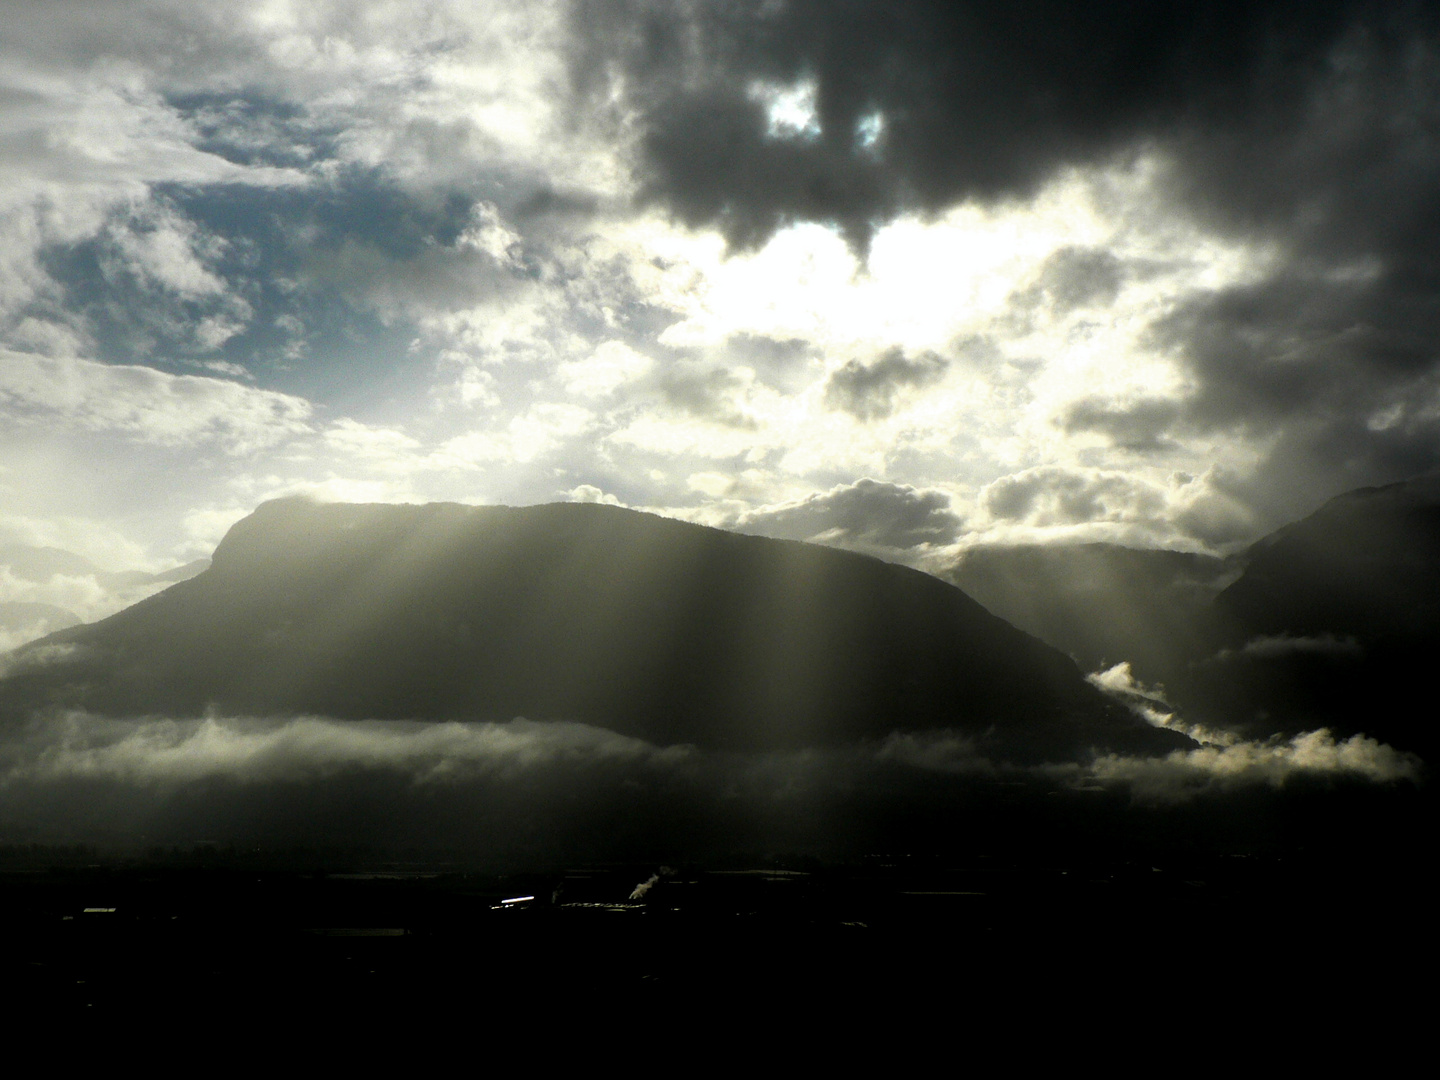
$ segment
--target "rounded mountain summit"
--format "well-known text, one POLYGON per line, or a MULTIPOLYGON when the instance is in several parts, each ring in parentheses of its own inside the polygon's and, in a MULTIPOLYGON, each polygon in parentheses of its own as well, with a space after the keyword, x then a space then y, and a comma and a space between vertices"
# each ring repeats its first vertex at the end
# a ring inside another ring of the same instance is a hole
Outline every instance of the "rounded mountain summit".
POLYGON ((996 618, 958 589, 924 573, 850 552, 727 532, 606 505, 479 506, 323 504, 293 497, 264 504, 228 532, 207 571, 98 623, 70 628, 15 651, 0 685, 0 716, 9 720, 65 708, 112 716, 311 715, 359 719, 560 720, 581 722, 660 744, 688 743, 724 750, 771 751, 883 737, 897 730, 951 729, 973 739, 985 754, 1014 761, 1071 760, 1094 751, 1159 753, 1194 744, 1181 735, 1147 725, 1088 685, 1068 657, 996 618))

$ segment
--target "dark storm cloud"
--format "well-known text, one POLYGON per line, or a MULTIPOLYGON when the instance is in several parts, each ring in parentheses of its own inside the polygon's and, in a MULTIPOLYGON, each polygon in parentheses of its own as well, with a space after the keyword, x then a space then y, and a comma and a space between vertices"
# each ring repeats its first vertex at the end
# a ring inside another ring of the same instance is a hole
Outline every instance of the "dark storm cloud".
MULTIPOLYGON (((1267 524, 1276 525, 1312 510, 1316 501, 1352 487, 1392 481, 1440 467, 1440 349, 1440 275, 1382 268, 1377 264, 1355 276, 1283 273, 1260 283, 1181 298, 1174 311, 1151 328, 1157 342, 1174 353, 1188 373, 1193 390, 1180 403, 1175 423, 1202 433, 1236 433, 1273 440, 1264 466, 1250 479, 1236 484, 1236 493, 1252 506, 1266 508, 1267 524)), ((1410 257, 1401 251, 1387 256, 1398 261, 1410 257)))
MULTIPOLYGON (((1440 220, 1440 10, 1432 3, 1321 2, 1023 3, 655 3, 615 0, 572 8, 574 85, 592 106, 613 91, 636 133, 643 198, 692 226, 716 226, 734 246, 756 246, 791 221, 831 222, 863 251, 875 228, 904 211, 937 212, 964 200, 1023 199, 1067 167, 1148 161, 1167 212, 1268 252, 1265 265, 1240 285, 1176 296, 1150 340, 1178 360, 1191 386, 1184 402, 1080 403, 1060 423, 1070 431, 1096 431, 1133 450, 1157 450, 1167 429, 1267 440, 1270 454, 1236 493, 1270 526, 1347 487, 1396 479, 1440 465, 1436 339, 1440 341, 1440 263, 1433 251, 1440 220), (772 106, 783 92, 814 107, 807 125, 777 125, 772 106)), ((1030 288, 1016 293, 1017 312, 1044 303, 1060 311, 1110 301, 1124 282, 1124 266, 1102 249, 1068 248, 1056 253, 1030 288)))
POLYGON ((739 531, 787 539, 812 540, 848 546, 899 549, 954 542, 963 520, 951 510, 949 498, 944 493, 866 479, 811 496, 796 504, 752 512, 734 524, 739 531))
POLYGON ((830 408, 845 411, 863 421, 882 419, 894 413, 903 391, 931 385, 943 377, 948 365, 944 359, 931 352, 925 352, 914 358, 907 358, 899 347, 887 351, 878 359, 868 364, 853 359, 831 375, 825 388, 825 402, 830 408))
POLYGON ((766 2, 669 4, 616 0, 573 7, 573 75, 580 90, 598 97, 616 87, 639 117, 648 194, 691 224, 717 224, 736 245, 757 244, 789 219, 832 220, 863 245, 873 225, 903 208, 937 210, 969 196, 996 197, 1033 192, 1059 165, 1100 161, 1145 142, 1196 129, 1246 142, 1257 106, 1289 117, 1306 108, 1304 86, 1325 72, 1328 50, 1357 20, 1389 28, 1402 22, 1391 7, 1361 3, 1218 2, 1077 4, 1048 0, 1011 4, 766 2), (775 135, 754 85, 793 85, 813 79, 816 129, 800 137, 775 135))
POLYGON ((1159 345, 1176 349, 1200 383, 1185 407, 1188 421, 1211 430, 1240 426, 1264 426, 1321 407, 1343 412, 1379 407, 1397 393, 1403 403, 1406 389, 1429 372, 1436 360, 1435 335, 1440 329, 1440 296, 1397 296, 1385 273, 1375 266, 1366 281, 1286 274, 1255 284, 1188 296, 1151 330, 1159 345))
POLYGON ((598 200, 588 193, 557 190, 547 183, 541 183, 532 194, 520 201, 515 207, 514 216, 517 220, 528 222, 538 219, 553 218, 560 219, 589 217, 597 210, 598 200))

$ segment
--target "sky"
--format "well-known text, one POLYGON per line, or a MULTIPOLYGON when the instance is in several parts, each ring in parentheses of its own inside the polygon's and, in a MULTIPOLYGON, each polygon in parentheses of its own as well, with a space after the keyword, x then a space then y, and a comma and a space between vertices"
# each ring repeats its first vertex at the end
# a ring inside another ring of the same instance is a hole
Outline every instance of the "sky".
MULTIPOLYGON (((1216 553, 1233 551, 1345 490, 1421 474, 1440 466, 1440 265, 1440 13, 1434 4, 1397 2, 954 3, 846 2, 176 2, 4 0, 0 44, 0 544, 61 547, 106 570, 160 570, 209 554, 228 527, 266 499, 300 492, 344 501, 609 502, 753 533, 838 544, 925 566, 974 543, 1092 540, 1216 553)), ((0 597, 105 613, 103 596, 85 605, 4 571, 0 597)))

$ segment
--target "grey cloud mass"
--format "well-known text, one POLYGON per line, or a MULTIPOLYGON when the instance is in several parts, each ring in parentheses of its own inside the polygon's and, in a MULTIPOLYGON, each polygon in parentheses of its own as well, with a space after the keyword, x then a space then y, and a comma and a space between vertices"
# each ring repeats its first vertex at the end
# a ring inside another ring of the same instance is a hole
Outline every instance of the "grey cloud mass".
POLYGON ((1160 451, 1175 445, 1165 437, 1169 427, 1180 415, 1181 405, 1171 399, 1155 397, 1123 402, 1096 397, 1087 397, 1069 405, 1060 419, 1060 425, 1067 433, 1092 432, 1104 435, 1115 445, 1124 449, 1143 452, 1160 451))
POLYGON ((949 498, 943 492, 927 491, 863 478, 852 485, 841 486, 792 504, 762 509, 742 516, 733 527, 754 534, 864 548, 905 550, 927 545, 942 545, 953 542, 963 525, 963 518, 951 509, 949 498))
POLYGON ((900 348, 893 348, 868 364, 855 360, 849 361, 830 375, 825 392, 825 401, 832 408, 843 410, 863 421, 883 419, 894 412, 903 393, 908 389, 921 389, 936 382, 944 376, 948 363, 936 354, 927 352, 909 359, 900 348))
POLYGON ((1016 302, 1027 307, 1046 302, 1054 310, 1064 312, 1090 305, 1104 305, 1114 300, 1126 276, 1125 265, 1111 251, 1070 246, 1056 251, 1041 267, 1034 283, 1015 295, 1016 302))
POLYGON ((697 418, 743 429, 755 427, 755 421, 745 413, 737 400, 746 383, 741 376, 726 368, 713 366, 698 361, 680 360, 669 365, 657 379, 660 393, 667 404, 697 418))
MULTIPOLYGON (((935 210, 973 195, 990 198, 1031 193, 1060 166, 1102 160, 1148 142, 1212 138, 1221 146, 1258 153, 1263 140, 1310 110, 1310 94, 1324 87, 1334 51, 1359 38, 1378 59, 1404 53, 1413 27, 1431 31, 1430 10, 1420 5, 1189 2, 1154 6, 1123 3, 1075 4, 1041 0, 1003 6, 927 2, 830 4, 814 2, 669 5, 619 0, 573 8, 573 71, 579 90, 598 95, 616 89, 640 119, 647 191, 692 224, 717 223, 736 244, 759 243, 789 219, 833 219, 862 246, 875 223, 905 208, 935 210), (815 85, 813 134, 805 138, 777 136, 747 84, 815 85)), ((1247 200, 1254 210, 1283 216, 1297 201, 1272 177, 1269 198, 1247 200)))
POLYGON ((1163 494, 1120 473, 1043 467, 1012 475, 997 481, 984 490, 984 505, 996 518, 1028 521, 1036 524, 1055 525, 1145 517, 1163 502, 1163 494))

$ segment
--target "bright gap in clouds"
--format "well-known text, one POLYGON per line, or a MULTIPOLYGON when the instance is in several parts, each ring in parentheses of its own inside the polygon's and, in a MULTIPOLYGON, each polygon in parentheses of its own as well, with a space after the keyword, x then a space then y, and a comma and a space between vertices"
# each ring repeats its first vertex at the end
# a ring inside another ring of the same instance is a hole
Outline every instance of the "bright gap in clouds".
MULTIPOLYGON (((0 405, 32 433, 43 411, 48 455, 79 444, 103 456, 107 487, 131 500, 130 521, 145 519, 150 561, 192 558, 262 499, 301 492, 366 501, 550 502, 574 491, 719 525, 791 507, 865 479, 951 501, 973 537, 1082 536, 1197 547, 1172 521, 1181 510, 1210 498, 1207 469, 1248 467, 1254 446, 1158 438, 1139 456, 1101 431, 1063 422, 1077 407, 1160 416, 1187 387, 1173 359, 1146 341, 1146 328, 1182 294, 1247 280, 1266 268, 1267 250, 1214 239, 1165 209, 1159 164, 1137 166, 1065 173, 1028 203, 964 204, 931 219, 903 217, 879 229, 864 262, 826 225, 794 224, 753 252, 728 252, 717 233, 685 230, 657 216, 591 219, 538 236, 532 221, 480 202, 451 250, 426 246, 416 257, 444 288, 405 286, 403 261, 353 285, 352 303, 371 304, 396 338, 413 332, 411 372, 427 370, 414 356, 433 355, 429 385, 390 386, 384 419, 366 415, 363 386, 339 388, 334 399, 284 396, 240 380, 152 373, 153 394, 106 393, 125 371, 69 360, 64 395, 26 374, 61 361, 18 355, 0 391, 0 405), (1027 516, 997 517, 986 486, 1014 477, 1031 488, 1062 484, 1090 495, 1032 500, 1027 516), (191 397, 206 415, 182 424, 156 404, 191 397), (494 296, 461 284, 470 275, 504 284, 494 296), (1087 516, 1042 507, 1088 505, 1087 516), (163 500, 150 478, 165 475, 163 500)), ((34 511, 24 470, 0 477, 34 511)), ((819 522, 816 537, 844 539, 819 522)))
POLYGON ((752 83, 748 89, 747 96, 762 106, 765 112, 768 136, 777 139, 813 139, 822 134, 816 98, 818 87, 813 79, 803 79, 790 85, 759 81, 752 83))
POLYGON ((1037 467, 1090 469, 1083 482, 1096 483, 1096 467, 1123 470, 1133 491, 1127 507, 1097 520, 995 521, 994 528, 1017 540, 1028 528, 1091 527, 1094 538, 1127 538, 1139 543, 1198 545, 1168 524, 1174 498, 1186 503, 1213 498, 1204 481, 1172 496, 1176 476, 1202 476, 1217 465, 1242 472, 1253 463, 1257 447, 1234 439, 1183 440, 1161 434, 1190 387, 1174 356, 1151 342, 1148 329, 1184 296, 1258 280, 1276 255, 1267 246, 1220 240, 1164 209, 1160 163, 1146 161, 1126 169, 1067 173, 1028 204, 964 205, 932 220, 905 217, 878 229, 863 264, 833 228, 808 223, 781 230, 758 252, 728 253, 718 236, 678 232, 658 220, 628 226, 626 248, 656 254, 659 268, 646 270, 647 289, 679 317, 658 338, 659 345, 722 355, 740 335, 803 343, 812 352, 810 376, 799 389, 777 394, 764 373, 743 365, 730 368, 746 385, 735 390, 733 412, 750 420, 749 429, 699 424, 692 417, 640 414, 611 440, 661 454, 733 459, 745 452, 752 500, 775 501, 793 481, 867 476, 947 491, 964 508, 985 510, 976 493, 987 483, 1037 467), (873 398, 837 411, 835 382, 843 377, 873 398), (1113 431, 1125 423, 1155 431, 1113 431))

